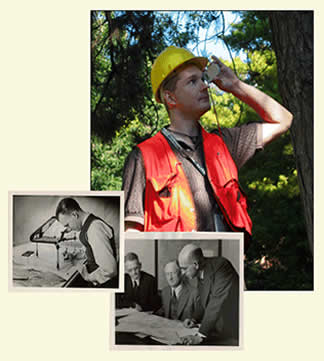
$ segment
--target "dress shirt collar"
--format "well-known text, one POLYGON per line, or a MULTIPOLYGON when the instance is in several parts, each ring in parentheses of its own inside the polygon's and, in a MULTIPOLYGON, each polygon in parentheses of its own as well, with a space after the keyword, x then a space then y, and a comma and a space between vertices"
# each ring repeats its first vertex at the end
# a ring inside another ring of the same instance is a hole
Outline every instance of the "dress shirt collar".
POLYGON ((177 287, 173 288, 172 286, 171 289, 172 296, 174 293, 175 291, 175 294, 178 300, 179 296, 179 295, 182 289, 182 284, 180 283, 177 287))
POLYGON ((133 288, 134 287, 136 283, 138 287, 140 283, 140 276, 138 280, 135 280, 131 279, 132 283, 133 288))
POLYGON ((202 137, 200 128, 197 136, 193 136, 193 137, 187 135, 173 130, 168 129, 172 134, 177 141, 178 141, 180 145, 186 147, 184 148, 188 148, 193 151, 202 143, 202 137))
POLYGON ((204 280, 204 270, 200 270, 199 273, 198 277, 200 281, 201 280, 204 280))

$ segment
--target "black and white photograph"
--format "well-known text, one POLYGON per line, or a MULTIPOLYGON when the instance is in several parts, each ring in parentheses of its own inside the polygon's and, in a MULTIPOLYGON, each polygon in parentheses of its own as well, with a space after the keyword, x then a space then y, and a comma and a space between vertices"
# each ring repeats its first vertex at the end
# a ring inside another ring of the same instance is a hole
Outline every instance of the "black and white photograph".
POLYGON ((10 193, 12 229, 11 249, 12 273, 9 281, 14 289, 21 288, 70 288, 109 289, 118 290, 121 285, 119 281, 120 269, 119 271, 120 246, 123 238, 122 205, 123 200, 122 192, 85 192, 77 194, 72 192, 63 194, 17 193, 10 193))
POLYGON ((125 238, 124 277, 124 292, 115 294, 115 309, 111 323, 115 325, 114 339, 112 343, 116 349, 142 348, 155 348, 160 347, 170 349, 192 347, 211 347, 241 349, 242 345, 242 311, 243 275, 243 233, 191 232, 150 232, 144 233, 126 232, 125 238))

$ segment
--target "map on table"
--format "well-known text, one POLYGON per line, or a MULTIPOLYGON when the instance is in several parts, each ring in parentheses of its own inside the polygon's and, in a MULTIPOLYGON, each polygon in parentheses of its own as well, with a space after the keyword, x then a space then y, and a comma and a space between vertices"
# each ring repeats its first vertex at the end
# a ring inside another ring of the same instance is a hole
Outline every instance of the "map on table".
POLYGON ((118 323, 115 329, 116 332, 127 332, 149 336, 158 341, 164 344, 172 345, 181 344, 181 337, 197 334, 198 328, 185 328, 181 321, 173 320, 150 314, 143 312, 133 312, 126 316, 118 319, 118 323))

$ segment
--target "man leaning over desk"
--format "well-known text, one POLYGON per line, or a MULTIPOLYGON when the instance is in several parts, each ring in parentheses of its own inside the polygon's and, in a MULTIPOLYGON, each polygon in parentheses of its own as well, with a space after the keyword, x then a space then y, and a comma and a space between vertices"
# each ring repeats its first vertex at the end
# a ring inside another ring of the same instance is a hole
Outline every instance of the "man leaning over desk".
POLYGON ((196 336, 188 336, 183 339, 183 344, 199 344, 203 343, 207 344, 226 345, 238 346, 239 328, 239 280, 238 275, 231 263, 226 259, 222 257, 216 257, 208 258, 204 257, 201 248, 193 244, 187 244, 180 252, 178 258, 180 267, 183 273, 190 279, 197 279, 198 285, 198 290, 204 312, 199 331, 196 336))
POLYGON ((56 210, 56 218, 65 228, 65 232, 80 231, 79 238, 86 250, 87 261, 85 265, 80 269, 80 273, 83 279, 81 287, 112 288, 118 288, 118 272, 115 240, 113 228, 100 218, 83 210, 77 201, 72 198, 64 198, 59 203, 56 210))

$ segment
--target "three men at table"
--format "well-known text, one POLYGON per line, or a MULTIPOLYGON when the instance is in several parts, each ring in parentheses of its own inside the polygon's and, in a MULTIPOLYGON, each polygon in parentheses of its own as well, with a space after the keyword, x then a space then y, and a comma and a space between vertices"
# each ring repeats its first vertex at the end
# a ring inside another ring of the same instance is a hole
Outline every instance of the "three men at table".
POLYGON ((141 311, 155 311, 156 314, 167 318, 181 320, 186 327, 192 327, 200 324, 197 334, 183 339, 183 344, 199 344, 204 343, 209 344, 238 345, 239 329, 239 277, 231 263, 223 257, 204 258, 201 248, 193 244, 187 244, 180 252, 177 260, 170 261, 165 266, 164 271, 168 286, 164 287, 161 292, 162 306, 157 310, 159 302, 155 278, 140 270, 141 264, 135 254, 131 253, 125 256, 125 268, 127 273, 125 277, 125 293, 117 296, 117 308, 126 307, 134 307, 141 311), (134 284, 136 279, 142 279, 141 292, 134 296, 134 284), (197 283, 197 289, 188 284, 189 279, 195 279, 197 283))

